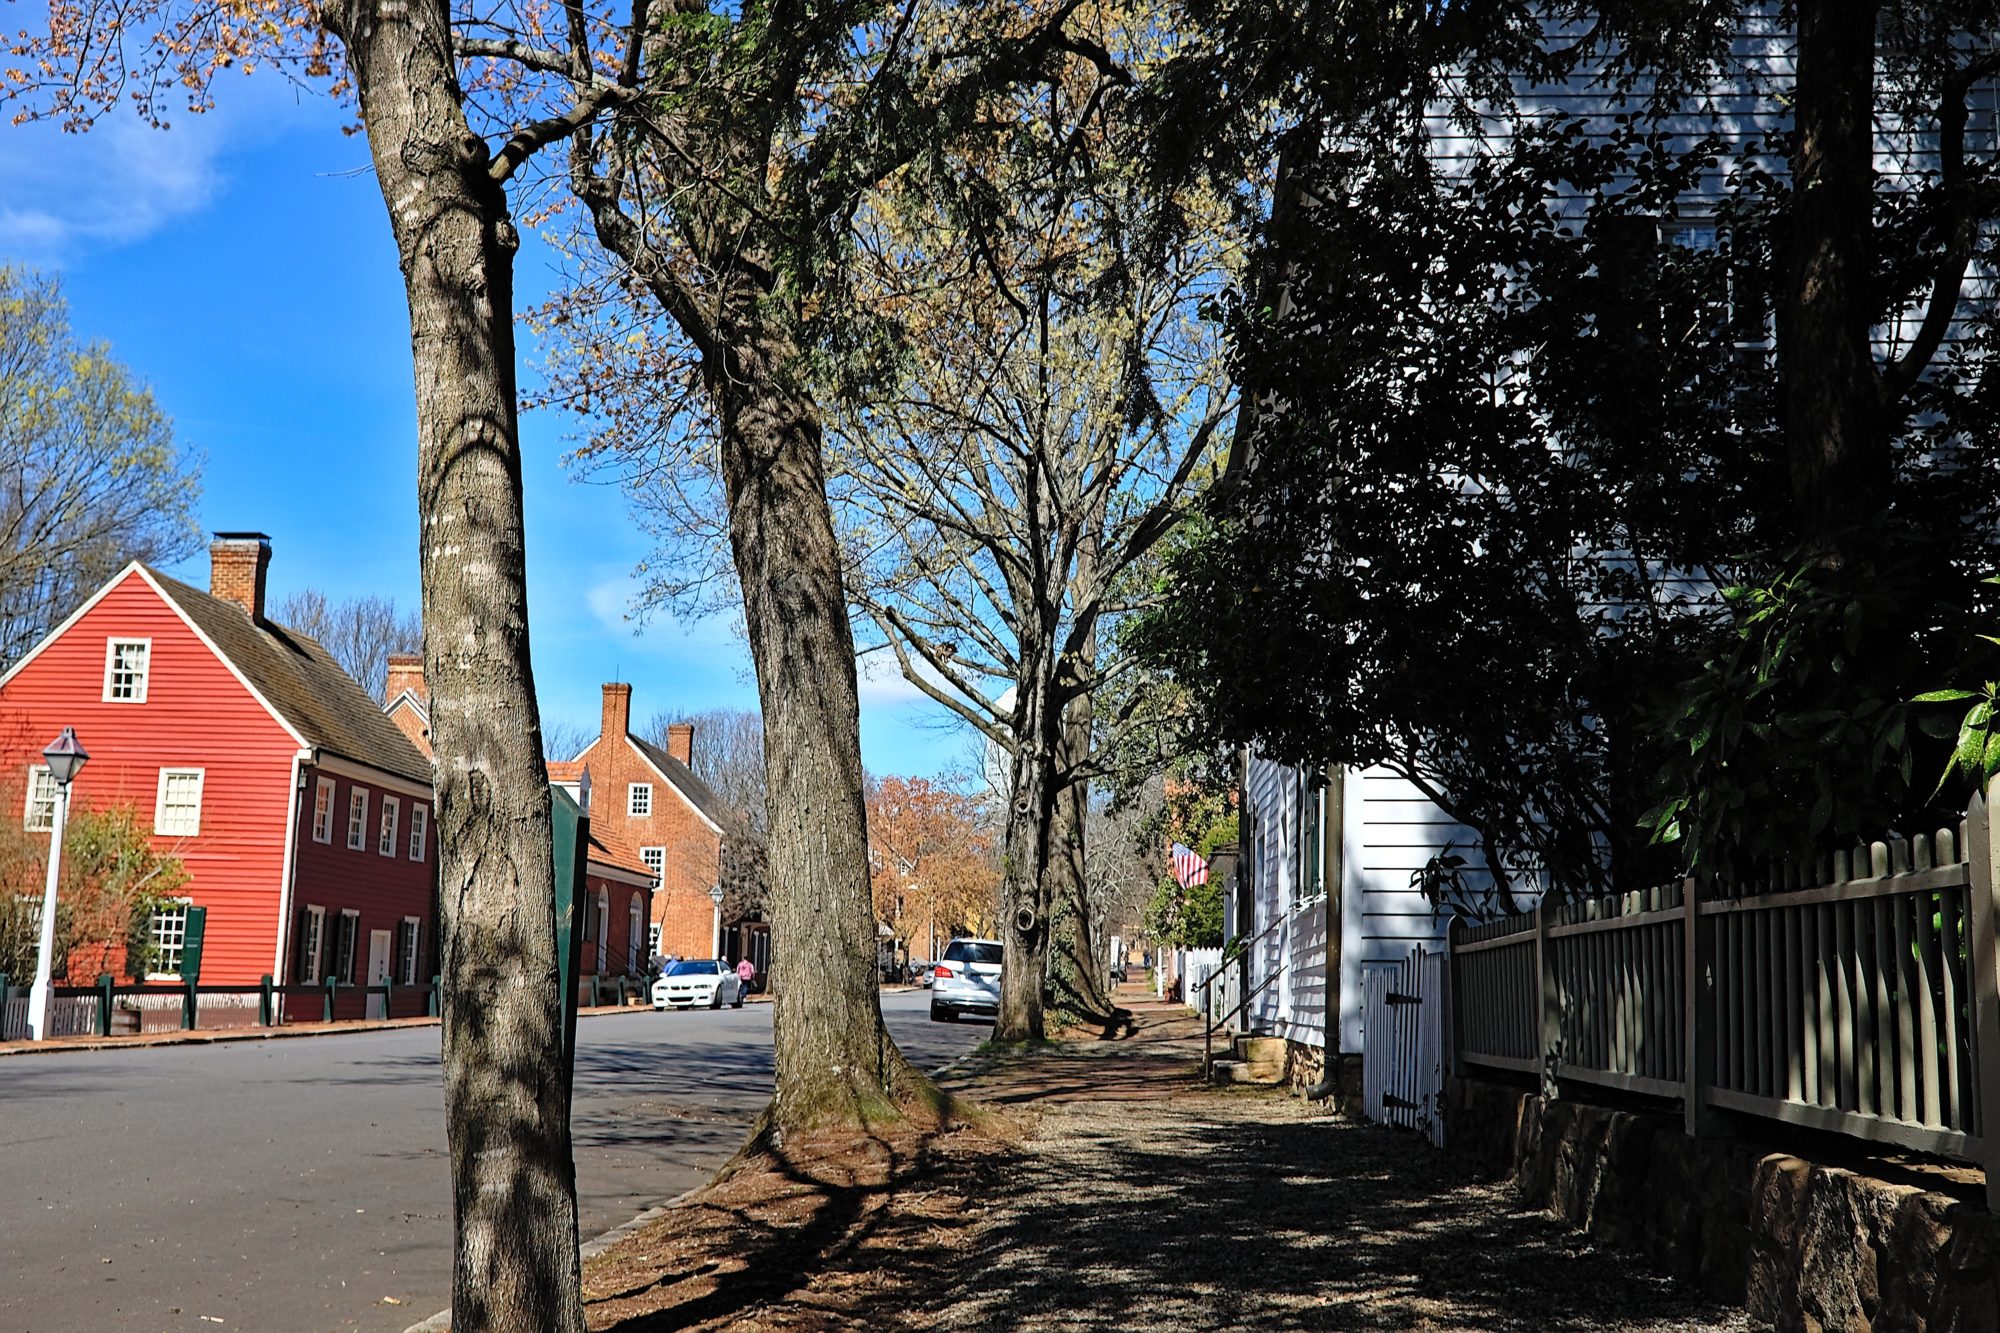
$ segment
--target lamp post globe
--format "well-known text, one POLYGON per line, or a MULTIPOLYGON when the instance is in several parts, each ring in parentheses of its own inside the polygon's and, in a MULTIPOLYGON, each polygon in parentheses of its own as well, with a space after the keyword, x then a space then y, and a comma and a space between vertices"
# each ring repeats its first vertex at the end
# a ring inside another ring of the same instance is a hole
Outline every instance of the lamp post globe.
POLYGON ((51 823, 51 840, 39 926, 36 971, 29 1002, 28 1025, 30 1040, 45 1040, 52 987, 52 968, 55 933, 57 887, 60 874, 60 856, 67 819, 71 784, 89 758, 71 727, 64 727, 59 736, 42 751, 50 777, 56 786, 51 823))

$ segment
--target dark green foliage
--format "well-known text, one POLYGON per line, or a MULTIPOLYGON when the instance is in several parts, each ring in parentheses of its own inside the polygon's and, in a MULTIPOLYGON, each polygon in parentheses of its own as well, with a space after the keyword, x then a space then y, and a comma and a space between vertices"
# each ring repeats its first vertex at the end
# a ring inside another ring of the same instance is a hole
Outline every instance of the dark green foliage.
MULTIPOLYGON (((1793 199, 1783 184, 1786 143, 1669 138, 1656 118, 1704 68, 1735 6, 1659 4, 1576 8, 1602 28, 1660 35, 1621 64, 1608 86, 1661 61, 1610 126, 1555 119, 1505 96, 1502 75, 1542 77, 1583 53, 1544 51, 1510 5, 1421 7, 1392 42, 1365 16, 1292 57, 1299 81, 1340 52, 1373 59, 1367 78, 1306 93, 1263 71, 1264 126, 1317 110, 1330 128, 1289 142, 1284 192, 1263 228, 1262 270, 1231 309, 1244 402, 1258 404, 1228 476, 1170 559, 1160 610, 1130 631, 1135 648, 1182 684, 1209 737, 1252 743, 1284 762, 1389 765, 1475 831, 1491 864, 1574 893, 1668 875, 1696 865, 1721 871, 1936 817, 1918 693, 1980 680, 1966 620, 1975 581, 1993 568, 2000 490, 1991 354, 2000 338, 1991 309, 1944 284, 1963 333, 1906 393, 1884 363, 1882 408, 1862 434, 1888 458, 1867 527, 1801 550, 1780 372, 1793 199), (1513 131, 1460 176, 1434 169, 1429 138, 1468 88, 1513 131), (1689 196, 1719 200, 1693 231, 1689 196)), ((1961 187, 1878 188, 1867 320, 1923 310, 1937 287, 1955 208, 2000 215, 2000 190, 1977 155, 1961 187)), ((1965 66, 1938 39, 1955 25, 1992 33, 1991 6, 1950 7, 1947 23, 1896 25, 1946 7, 1902 5, 1885 28, 1881 104, 1934 105, 1944 72, 1965 66)), ((1215 9, 1230 22, 1290 21, 1273 6, 1215 9)), ((1275 146, 1278 134, 1235 121, 1235 144, 1275 146)))

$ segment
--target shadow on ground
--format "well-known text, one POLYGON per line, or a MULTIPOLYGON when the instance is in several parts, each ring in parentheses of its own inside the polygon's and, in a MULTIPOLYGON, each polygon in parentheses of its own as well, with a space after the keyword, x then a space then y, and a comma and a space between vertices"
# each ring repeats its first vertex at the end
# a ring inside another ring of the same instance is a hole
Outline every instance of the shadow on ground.
POLYGON ((1154 1040, 1064 1045, 1027 1058, 987 1057, 969 1089, 1034 1120, 1019 1144, 968 1131, 871 1139, 821 1156, 822 1144, 728 1179, 689 1213, 591 1270, 592 1327, 634 1333, 684 1328, 1038 1330, 1252 1328, 1262 1330, 1641 1330, 1750 1328, 1742 1313, 1706 1303, 1620 1254, 1592 1249, 1543 1214, 1526 1212, 1411 1135, 1325 1118, 1281 1092, 1202 1089, 1189 1073, 1199 1048, 1154 1032, 1154 1040))

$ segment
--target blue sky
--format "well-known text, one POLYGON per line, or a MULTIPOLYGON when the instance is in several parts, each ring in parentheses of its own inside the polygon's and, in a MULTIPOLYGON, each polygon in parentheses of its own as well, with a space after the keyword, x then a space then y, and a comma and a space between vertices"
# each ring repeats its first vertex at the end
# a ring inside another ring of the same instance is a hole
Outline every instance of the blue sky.
MULTIPOLYGON (((200 520, 208 530, 261 530, 273 536, 272 600, 310 584, 336 598, 375 593, 412 608, 418 598, 412 388, 406 315, 393 247, 361 137, 343 135, 344 109, 263 74, 223 82, 216 111, 157 132, 117 118, 84 135, 0 124, 0 258, 60 274, 79 336, 109 341, 116 356, 151 385, 183 440, 207 455, 200 520)), ((630 622, 631 569, 649 553, 615 486, 572 481, 561 462, 571 422, 555 413, 533 413, 524 419, 533 662, 545 718, 595 731, 603 680, 632 681, 636 718, 667 710, 756 706, 747 648, 726 622, 630 622)), ((875 773, 927 774, 966 764, 966 732, 947 729, 937 709, 872 661, 863 681, 863 759, 875 773)), ((517 267, 520 303, 533 302, 551 282, 552 260, 531 237, 517 267)), ((205 556, 171 571, 205 586, 205 556)), ((534 352, 523 328, 523 361, 534 352)))

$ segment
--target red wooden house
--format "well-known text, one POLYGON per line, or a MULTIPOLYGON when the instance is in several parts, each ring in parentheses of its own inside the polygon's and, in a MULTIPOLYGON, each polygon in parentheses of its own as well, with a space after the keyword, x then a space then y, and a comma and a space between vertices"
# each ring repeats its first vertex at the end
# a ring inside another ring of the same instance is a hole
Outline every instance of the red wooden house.
MULTIPOLYGON (((26 789, 25 807, 14 815, 32 828, 49 826, 53 792, 38 752, 64 726, 72 726, 92 757, 75 783, 78 806, 129 805, 189 871, 186 899, 207 909, 203 984, 255 983, 265 973, 280 982, 427 983, 433 971, 435 868, 430 762, 317 642, 267 619, 264 594, 271 544, 261 533, 220 533, 212 544, 210 590, 202 592, 134 561, 0 677, 0 756, 14 790, 26 789)), ((161 967, 175 970, 185 912, 169 910, 153 920, 161 967)), ((364 1000, 357 994, 340 1000, 341 1017, 363 1017, 364 1000)), ((293 1013, 318 1015, 318 1005, 293 1004, 293 1013)))

